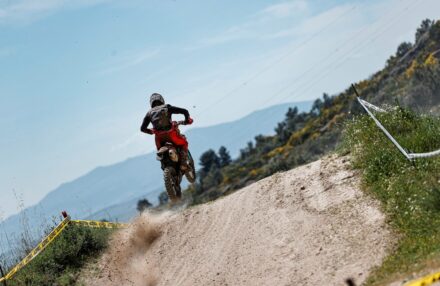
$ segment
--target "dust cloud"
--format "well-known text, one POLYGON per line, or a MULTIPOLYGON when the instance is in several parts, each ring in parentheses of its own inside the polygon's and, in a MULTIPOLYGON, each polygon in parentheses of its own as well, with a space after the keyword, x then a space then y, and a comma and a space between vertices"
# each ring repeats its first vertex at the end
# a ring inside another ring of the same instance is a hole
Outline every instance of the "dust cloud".
POLYGON ((151 247, 152 243, 160 237, 162 233, 161 228, 162 224, 170 214, 169 213, 155 214, 146 212, 133 220, 128 228, 118 232, 112 237, 106 254, 101 258, 97 268, 89 274, 84 283, 88 285, 108 286, 113 285, 156 286, 158 279, 155 265, 145 259, 145 255, 151 247))

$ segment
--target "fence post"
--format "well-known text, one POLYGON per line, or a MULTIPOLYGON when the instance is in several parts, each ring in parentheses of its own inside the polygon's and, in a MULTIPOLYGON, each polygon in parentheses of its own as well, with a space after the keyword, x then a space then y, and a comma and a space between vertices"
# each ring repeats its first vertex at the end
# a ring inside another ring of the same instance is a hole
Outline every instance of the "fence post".
MULTIPOLYGON (((4 278, 5 276, 3 269, 0 263, 0 272, 1 276, 0 278, 4 278)), ((3 286, 7 286, 7 283, 5 278, 3 281, 3 286)))

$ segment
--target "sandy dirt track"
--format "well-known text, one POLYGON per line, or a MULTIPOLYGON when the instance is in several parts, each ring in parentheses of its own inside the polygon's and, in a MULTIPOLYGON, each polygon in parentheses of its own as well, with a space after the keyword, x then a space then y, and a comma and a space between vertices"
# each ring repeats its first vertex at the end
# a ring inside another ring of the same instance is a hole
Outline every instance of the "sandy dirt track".
POLYGON ((380 264, 392 244, 391 233, 385 222, 385 217, 379 210, 377 203, 360 191, 358 177, 349 167, 348 158, 332 156, 286 172, 276 174, 217 201, 178 212, 159 215, 146 215, 136 220, 130 228, 119 233, 114 237, 109 250, 94 267, 89 267, 83 279, 87 285, 183 285, 187 286, 218 285, 345 285, 344 280, 351 276, 359 286, 373 267, 380 264))

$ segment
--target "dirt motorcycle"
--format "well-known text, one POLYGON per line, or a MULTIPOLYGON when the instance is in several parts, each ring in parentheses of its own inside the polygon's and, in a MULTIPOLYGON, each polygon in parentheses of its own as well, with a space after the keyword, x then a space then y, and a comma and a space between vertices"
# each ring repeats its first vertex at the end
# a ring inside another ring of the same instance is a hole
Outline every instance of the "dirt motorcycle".
MULTIPOLYGON (((184 175, 190 183, 194 183, 196 180, 196 173, 193 159, 190 152, 188 150, 188 161, 186 170, 182 170, 181 161, 181 150, 175 146, 170 142, 166 142, 157 152, 157 160, 161 162, 161 167, 163 171, 163 175, 166 191, 171 202, 174 203, 181 199, 182 195, 180 184, 182 179, 184 175)), ((179 131, 179 125, 186 125, 185 121, 180 121, 178 122, 172 121, 172 129, 179 131)), ((164 132, 170 132, 168 131, 163 131, 153 130, 153 133, 160 136, 164 132)))

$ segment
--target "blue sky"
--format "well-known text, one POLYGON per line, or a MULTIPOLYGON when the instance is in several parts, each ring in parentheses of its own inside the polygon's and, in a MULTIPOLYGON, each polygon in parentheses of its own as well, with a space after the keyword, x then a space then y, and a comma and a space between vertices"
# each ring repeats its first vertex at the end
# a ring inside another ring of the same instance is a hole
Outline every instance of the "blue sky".
POLYGON ((152 139, 139 133, 139 125, 147 109, 147 98, 153 92, 161 92, 172 104, 187 107, 195 119, 195 126, 206 126, 238 118, 254 110, 278 103, 314 99, 324 92, 335 93, 348 87, 351 82, 361 80, 381 68, 400 42, 413 40, 415 30, 423 18, 440 18, 440 0, 332 1, 287 0, 275 1, 209 1, 158 0, 152 1, 70 0, 0 0, 0 173, 0 218, 17 212, 17 196, 23 199, 26 205, 34 204, 59 184, 76 178, 97 166, 112 163, 153 150, 152 139))

